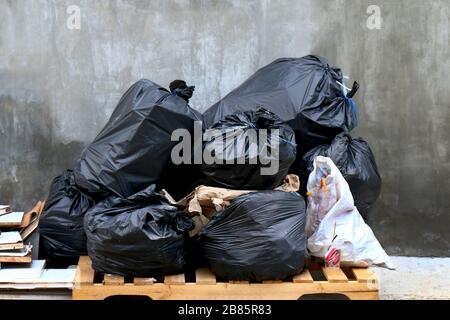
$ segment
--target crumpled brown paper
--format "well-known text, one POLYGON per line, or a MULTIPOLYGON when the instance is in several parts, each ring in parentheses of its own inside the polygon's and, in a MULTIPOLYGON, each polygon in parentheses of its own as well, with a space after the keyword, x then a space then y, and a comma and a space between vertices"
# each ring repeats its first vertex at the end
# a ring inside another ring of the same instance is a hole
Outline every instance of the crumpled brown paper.
MULTIPOLYGON (((188 195, 179 201, 174 200, 166 190, 162 190, 162 193, 171 204, 178 207, 186 215, 190 217, 194 220, 196 226, 190 233, 191 237, 198 233, 213 215, 229 206, 232 200, 239 196, 253 192, 257 192, 259 190, 235 190, 223 188, 212 187, 201 185, 188 195)), ((295 192, 299 190, 300 184, 298 176, 291 174, 286 176, 284 183, 279 187, 274 190, 289 192, 295 192)))

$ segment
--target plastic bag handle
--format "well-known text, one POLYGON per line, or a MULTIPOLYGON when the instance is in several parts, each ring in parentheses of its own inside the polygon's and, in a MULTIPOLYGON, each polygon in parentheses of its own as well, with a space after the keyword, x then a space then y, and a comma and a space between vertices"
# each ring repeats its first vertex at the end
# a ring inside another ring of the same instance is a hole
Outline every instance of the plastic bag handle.
POLYGON ((348 98, 352 98, 355 95, 359 88, 359 84, 355 81, 354 82, 352 88, 350 92, 348 92, 347 96, 348 98))

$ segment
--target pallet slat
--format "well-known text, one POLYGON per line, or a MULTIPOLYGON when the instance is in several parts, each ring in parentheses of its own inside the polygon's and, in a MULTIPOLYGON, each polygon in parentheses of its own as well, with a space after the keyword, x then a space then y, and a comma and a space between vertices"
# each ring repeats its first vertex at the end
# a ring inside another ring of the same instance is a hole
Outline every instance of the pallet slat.
POLYGON ((133 281, 134 284, 139 286, 142 285, 151 285, 157 282, 155 278, 151 278, 135 277, 133 281))
POLYGON ((123 285, 124 283, 124 277, 110 274, 106 274, 104 275, 104 279, 103 281, 104 285, 123 285))
POLYGON ((348 282, 348 279, 344 272, 339 268, 330 268, 322 267, 322 271, 326 278, 329 282, 348 282))
POLYGON ((374 273, 374 272, 369 269, 365 268, 352 268, 352 271, 355 276, 357 281, 359 282, 376 281, 376 277, 374 273))
POLYGON ((118 286, 93 285, 89 286, 82 286, 73 289, 73 296, 75 300, 101 300, 111 296, 122 295, 141 295, 148 296, 154 300, 207 300, 211 299, 216 300, 276 300, 280 299, 285 300, 296 300, 305 295, 312 294, 335 293, 343 294, 354 299, 376 299, 378 292, 378 288, 370 288, 364 283, 360 283, 356 281, 352 281, 345 283, 333 283, 321 281, 313 283, 302 283, 284 282, 280 284, 263 284, 259 283, 242 285, 238 284, 218 283, 215 285, 199 285, 195 284, 187 285, 169 285, 165 284, 141 286, 128 285, 118 286))
POLYGON ((5 257, 0 257, 0 263, 31 263, 32 261, 32 251, 25 256, 23 257, 13 257, 15 256, 10 257, 4 256, 5 257))
POLYGON ((77 270, 75 278, 75 283, 79 285, 82 284, 92 284, 94 280, 94 276, 95 272, 92 268, 92 263, 90 258, 86 256, 81 256, 78 263, 77 270))
POLYGON ((185 275, 183 274, 179 274, 175 275, 165 276, 164 281, 165 284, 176 285, 186 284, 185 283, 185 275))
POLYGON ((303 272, 293 277, 293 279, 292 279, 294 283, 313 283, 314 281, 310 272, 307 268, 303 272))
POLYGON ((201 268, 196 270, 196 283, 199 284, 216 284, 216 277, 211 271, 209 268, 201 268))

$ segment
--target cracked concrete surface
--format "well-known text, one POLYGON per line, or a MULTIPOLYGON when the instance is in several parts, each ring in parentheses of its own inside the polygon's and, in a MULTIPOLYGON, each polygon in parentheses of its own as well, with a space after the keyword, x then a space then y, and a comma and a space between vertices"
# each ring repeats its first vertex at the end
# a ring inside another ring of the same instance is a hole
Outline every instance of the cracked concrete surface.
POLYGON ((429 299, 450 299, 450 258, 431 258, 401 257, 391 257, 393 262, 396 266, 398 270, 390 270, 376 267, 372 268, 378 277, 380 285, 380 299, 387 300, 412 299, 416 300, 429 299))

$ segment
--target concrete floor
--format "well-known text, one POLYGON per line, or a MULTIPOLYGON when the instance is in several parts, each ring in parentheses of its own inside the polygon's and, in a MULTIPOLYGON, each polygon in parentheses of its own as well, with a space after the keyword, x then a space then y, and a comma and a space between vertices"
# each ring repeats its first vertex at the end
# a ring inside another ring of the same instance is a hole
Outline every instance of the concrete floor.
POLYGON ((372 268, 378 277, 380 285, 380 299, 390 300, 407 299, 450 299, 450 258, 428 258, 406 257, 391 257, 393 262, 396 266, 398 270, 390 270, 376 267, 372 268))

